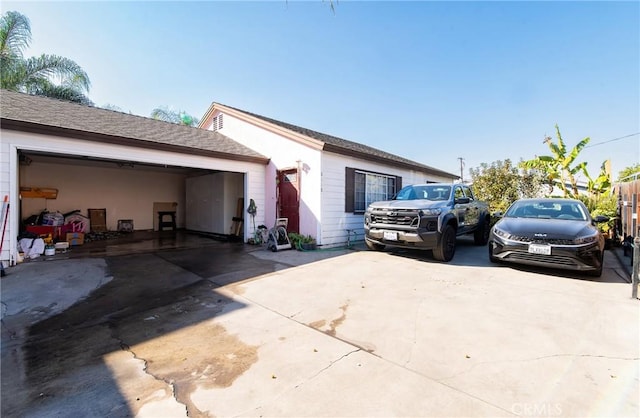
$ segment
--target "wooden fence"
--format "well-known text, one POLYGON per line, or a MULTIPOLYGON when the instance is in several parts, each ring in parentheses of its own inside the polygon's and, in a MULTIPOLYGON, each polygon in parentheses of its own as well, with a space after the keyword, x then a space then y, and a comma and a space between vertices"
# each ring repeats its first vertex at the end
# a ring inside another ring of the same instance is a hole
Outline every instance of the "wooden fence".
POLYGON ((640 237, 640 225, 637 223, 640 216, 640 208, 638 200, 640 193, 640 178, 630 182, 620 183, 614 184, 614 192, 618 197, 618 210, 619 220, 617 230, 623 240, 626 236, 636 237, 640 237))

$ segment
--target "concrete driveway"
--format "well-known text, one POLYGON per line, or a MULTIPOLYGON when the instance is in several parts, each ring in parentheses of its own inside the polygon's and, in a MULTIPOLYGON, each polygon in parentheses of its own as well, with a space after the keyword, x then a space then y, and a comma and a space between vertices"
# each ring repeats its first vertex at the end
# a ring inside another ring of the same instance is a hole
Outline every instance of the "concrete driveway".
POLYGON ((236 244, 224 244, 196 249, 23 264, 16 267, 2 281, 3 322, 2 333, 2 416, 138 416, 143 417, 218 416, 414 416, 627 416, 640 416, 640 303, 630 298, 631 288, 617 259, 607 252, 604 277, 595 280, 570 273, 489 265, 484 248, 462 241, 452 263, 438 263, 423 254, 410 252, 328 251, 305 253, 290 251, 274 253, 236 244))

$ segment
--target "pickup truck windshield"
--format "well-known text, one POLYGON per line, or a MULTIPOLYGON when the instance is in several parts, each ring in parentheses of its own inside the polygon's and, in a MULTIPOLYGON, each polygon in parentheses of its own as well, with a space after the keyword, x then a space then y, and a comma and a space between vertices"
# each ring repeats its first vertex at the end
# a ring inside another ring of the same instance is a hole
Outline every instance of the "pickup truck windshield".
POLYGON ((445 201, 449 200, 451 190, 451 186, 431 185, 412 185, 402 188, 396 195, 394 200, 409 200, 424 199, 438 201, 445 201))

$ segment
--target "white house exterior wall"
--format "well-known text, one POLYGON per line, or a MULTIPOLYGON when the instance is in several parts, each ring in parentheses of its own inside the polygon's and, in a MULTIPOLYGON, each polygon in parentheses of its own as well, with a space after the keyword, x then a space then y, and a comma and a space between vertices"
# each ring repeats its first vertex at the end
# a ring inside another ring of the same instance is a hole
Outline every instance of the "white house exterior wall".
MULTIPOLYGON (((88 141, 76 140, 62 137, 28 133, 10 130, 2 130, 0 152, 0 197, 8 195, 12 207, 16 207, 19 196, 18 173, 18 149, 60 154, 74 155, 157 164, 236 172, 245 174, 244 194, 247 201, 249 196, 254 199, 257 205, 264 207, 265 166, 263 164, 162 151, 88 141)), ((16 239, 19 228, 19 222, 17 210, 10 210, 0 259, 7 265, 15 263, 17 248, 16 239)), ((256 215, 256 224, 265 223, 264 211, 256 215)), ((244 236, 249 237, 253 232, 249 225, 244 223, 244 236)), ((97 189, 96 195, 104 193, 97 189)))
MULTIPOLYGON (((320 234, 321 208, 321 151, 294 141, 234 117, 225 113, 223 127, 219 132, 271 159, 267 169, 267 180, 262 186, 266 196, 266 206, 258 206, 258 213, 263 212, 267 222, 265 225, 269 227, 273 226, 277 215, 276 210, 276 170, 291 168, 300 168, 300 230, 300 234, 309 234, 317 238, 319 244, 322 244, 322 238, 320 234)), ((212 129, 208 125, 205 129, 212 129)), ((250 194, 248 198, 254 198, 250 194)))
POLYGON ((414 171, 345 156, 325 151, 322 158, 322 206, 321 211, 323 215, 322 222, 322 230, 323 244, 328 246, 343 245, 347 240, 347 230, 354 230, 358 240, 362 240, 364 236, 364 230, 363 225, 364 221, 363 214, 345 213, 345 168, 349 167, 367 171, 388 174, 402 177, 402 184, 405 185, 428 182, 451 182, 451 178, 429 175, 422 172, 414 171))

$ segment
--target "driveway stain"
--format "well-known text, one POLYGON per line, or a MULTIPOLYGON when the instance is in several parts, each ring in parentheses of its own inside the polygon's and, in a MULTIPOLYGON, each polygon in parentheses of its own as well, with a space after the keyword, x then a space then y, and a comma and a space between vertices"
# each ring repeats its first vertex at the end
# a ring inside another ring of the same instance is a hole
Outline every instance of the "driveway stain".
POLYGON ((323 332, 334 337, 336 336, 336 328, 343 323, 346 318, 346 313, 349 306, 347 302, 339 308, 343 313, 337 318, 332 320, 329 324, 329 329, 322 329, 327 325, 327 320, 324 319, 312 322, 307 325, 310 327, 323 332))
POLYGON ((330 326, 330 328, 326 333, 332 336, 336 336, 336 328, 343 323, 346 318, 346 312, 349 306, 348 303, 346 304, 341 306, 340 308, 342 311, 342 315, 339 317, 331 321, 330 326))
MULTIPOLYGON (((258 361, 257 347, 243 343, 237 336, 229 334, 224 327, 210 320, 195 327, 180 329, 170 333, 160 333, 157 337, 148 339, 129 348, 136 358, 144 360, 146 364, 145 372, 157 379, 164 381, 173 386, 175 399, 186 406, 189 417, 205 417, 209 415, 199 410, 191 400, 191 394, 198 388, 208 389, 229 387, 240 376, 258 361)), ((134 330, 120 330, 120 337, 126 340, 129 332, 138 332, 134 330)))

